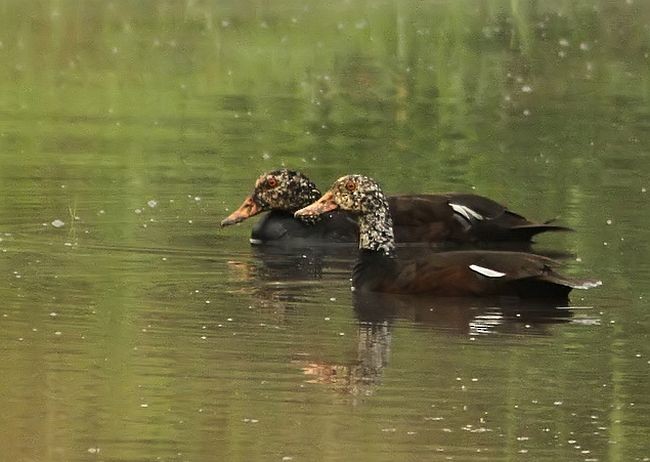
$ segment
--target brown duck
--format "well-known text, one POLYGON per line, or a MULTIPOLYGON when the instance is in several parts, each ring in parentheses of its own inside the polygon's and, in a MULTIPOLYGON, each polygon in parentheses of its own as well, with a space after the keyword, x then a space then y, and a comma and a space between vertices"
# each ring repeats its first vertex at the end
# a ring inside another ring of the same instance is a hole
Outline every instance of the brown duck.
POLYGON ((407 294, 429 293, 441 296, 484 296, 507 295, 528 298, 565 298, 573 288, 588 288, 600 285, 600 281, 580 280, 568 278, 555 271, 556 261, 545 257, 521 252, 472 251, 442 252, 418 259, 401 259, 396 255, 392 216, 388 200, 377 183, 370 178, 360 175, 348 175, 337 180, 328 192, 313 204, 296 212, 296 216, 301 218, 321 215, 339 209, 356 215, 359 225, 359 243, 360 253, 353 271, 352 281, 354 290, 407 294))
MULTIPOLYGON (((509 210, 501 204, 481 195, 450 193, 446 194, 400 195, 387 197, 388 206, 394 222, 395 239, 399 243, 471 243, 510 242, 529 243, 536 234, 548 231, 566 231, 571 229, 546 222, 537 224, 509 210)), ((257 180, 252 194, 246 198, 240 207, 220 223, 222 227, 238 223, 262 212, 270 212, 254 226, 251 235, 251 244, 265 244, 316 245, 320 243, 345 242, 356 242, 358 231, 356 223, 347 215, 335 211, 316 217, 312 217, 301 220, 295 219, 293 213, 322 197, 319 189, 302 173, 286 169, 279 169, 261 175, 257 180)))

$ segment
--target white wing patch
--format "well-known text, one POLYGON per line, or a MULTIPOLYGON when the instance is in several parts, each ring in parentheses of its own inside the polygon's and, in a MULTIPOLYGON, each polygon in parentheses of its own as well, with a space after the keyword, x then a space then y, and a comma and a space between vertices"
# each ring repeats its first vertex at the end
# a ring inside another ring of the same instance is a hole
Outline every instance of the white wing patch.
POLYGON ((486 277, 491 278, 500 278, 506 276, 506 274, 495 270, 484 267, 477 265, 473 264, 469 266, 471 270, 486 277))
POLYGON ((466 220, 471 221, 472 219, 479 220, 483 220, 484 218, 482 215, 468 207, 460 204, 449 203, 449 206, 458 214, 464 217, 466 220))

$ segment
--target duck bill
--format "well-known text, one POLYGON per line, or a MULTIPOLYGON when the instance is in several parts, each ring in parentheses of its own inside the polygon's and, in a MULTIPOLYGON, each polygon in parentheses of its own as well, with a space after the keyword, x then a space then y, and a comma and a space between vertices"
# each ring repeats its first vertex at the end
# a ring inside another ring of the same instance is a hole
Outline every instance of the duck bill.
POLYGON ((308 206, 297 211, 294 215, 297 217, 302 217, 315 216, 319 215, 335 210, 339 208, 338 204, 334 201, 334 195, 332 192, 328 192, 317 201, 308 206))
POLYGON ((221 222, 221 227, 232 225, 239 223, 245 220, 262 212, 264 210, 258 205, 257 205, 252 196, 248 196, 244 201, 240 207, 221 222))

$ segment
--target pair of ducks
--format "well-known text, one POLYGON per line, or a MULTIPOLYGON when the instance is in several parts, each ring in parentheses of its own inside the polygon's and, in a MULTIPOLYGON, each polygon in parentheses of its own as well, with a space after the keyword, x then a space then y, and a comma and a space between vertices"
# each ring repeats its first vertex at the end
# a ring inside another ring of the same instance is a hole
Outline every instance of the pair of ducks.
POLYGON ((431 294, 441 296, 515 296, 523 298, 566 298, 573 288, 585 289, 601 285, 600 281, 575 279, 563 276, 554 270, 559 265, 555 260, 530 253, 480 250, 440 252, 418 258, 400 259, 397 254, 395 243, 434 243, 445 242, 478 244, 488 242, 529 242, 536 234, 548 231, 565 231, 570 229, 549 223, 533 223, 488 198, 471 194, 413 195, 385 196, 377 181, 362 175, 349 175, 339 178, 323 196, 317 188, 304 174, 287 169, 279 169, 264 174, 258 178, 253 192, 235 212, 221 222, 222 226, 232 225, 263 212, 270 211, 252 230, 251 244, 264 244, 289 242, 300 246, 359 241, 359 256, 352 275, 352 290, 404 294, 431 294))

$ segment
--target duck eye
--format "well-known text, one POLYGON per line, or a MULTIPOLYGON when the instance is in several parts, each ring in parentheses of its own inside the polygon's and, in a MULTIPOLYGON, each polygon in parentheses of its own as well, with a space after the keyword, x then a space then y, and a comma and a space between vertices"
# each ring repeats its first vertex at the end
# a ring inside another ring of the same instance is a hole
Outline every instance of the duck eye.
POLYGON ((354 181, 350 180, 348 180, 345 185, 345 187, 347 191, 352 192, 356 190, 356 184, 354 181))
POLYGON ((274 188, 276 187, 278 183, 276 178, 272 176, 269 176, 267 179, 267 184, 270 188, 274 188))

